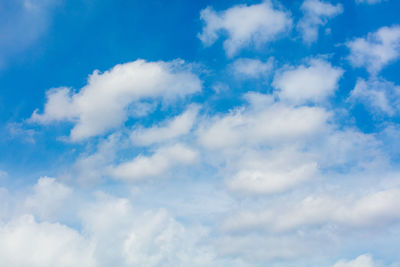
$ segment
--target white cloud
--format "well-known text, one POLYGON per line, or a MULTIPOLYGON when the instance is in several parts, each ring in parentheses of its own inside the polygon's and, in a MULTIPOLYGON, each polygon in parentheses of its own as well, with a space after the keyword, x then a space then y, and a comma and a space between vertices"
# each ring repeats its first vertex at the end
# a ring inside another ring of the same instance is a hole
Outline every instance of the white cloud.
POLYGON ((374 4, 382 2, 382 0, 355 0, 357 4, 361 3, 374 4))
POLYGON ((96 151, 90 154, 86 153, 81 154, 75 162, 72 171, 72 179, 77 180, 82 184, 91 184, 99 182, 107 176, 107 166, 112 164, 116 157, 117 151, 121 149, 124 146, 121 134, 115 133, 109 136, 105 139, 100 141, 96 147, 96 151))
MULTIPOLYGON (((60 223, 39 222, 31 215, 19 215, 7 221, 0 221, 0 265, 14 267, 39 266, 48 267, 53 266, 70 267, 74 266, 93 267, 108 267, 117 265, 122 267, 135 266, 218 266, 215 254, 209 245, 204 242, 208 234, 207 229, 200 226, 186 227, 170 215, 166 210, 160 209, 155 210, 141 209, 136 210, 127 198, 117 198, 98 191, 96 199, 91 201, 87 199, 77 205, 78 211, 73 214, 79 221, 82 234, 70 227, 60 223)), ((55 183, 53 181, 40 179, 37 183, 55 183)), ((42 209, 49 208, 47 204, 42 209)))
POLYGON ((317 163, 307 158, 306 153, 301 153, 292 148, 281 148, 262 153, 255 153, 245 154, 236 164, 238 170, 233 176, 228 178, 226 182, 229 189, 236 192, 255 195, 260 194, 269 194, 282 192, 294 187, 301 183, 314 177, 317 175, 317 163))
POLYGON ((392 116, 396 114, 399 110, 400 106, 400 86, 397 86, 391 82, 382 79, 376 78, 372 78, 367 81, 361 78, 357 80, 355 88, 351 92, 348 101, 355 102, 360 102, 367 106, 373 111, 388 114, 386 115, 392 116))
POLYGON ((150 128, 146 128, 138 127, 132 131, 130 137, 134 145, 139 146, 146 146, 163 142, 188 134, 191 130, 195 122, 199 108, 199 106, 192 105, 194 106, 189 107, 185 112, 173 118, 163 122, 158 126, 154 126, 150 128))
POLYGON ((278 91, 276 92, 280 99, 284 101, 288 101, 292 103, 300 104, 308 101, 317 102, 323 101, 328 97, 334 94, 334 92, 338 87, 339 80, 342 76, 344 71, 340 68, 334 67, 328 62, 321 59, 311 59, 308 65, 309 66, 301 65, 295 68, 284 69, 274 77, 273 85, 278 91))
POLYGON ((300 184, 317 176, 318 172, 318 165, 314 155, 305 152, 304 146, 311 140, 315 141, 329 132, 330 128, 328 121, 330 115, 324 108, 303 106, 295 107, 277 102, 269 95, 250 93, 246 95, 249 104, 223 115, 216 115, 200 122, 197 133, 199 142, 207 154, 205 161, 219 169, 219 174, 225 178, 225 183, 231 191, 247 195, 269 194, 282 192, 294 188, 300 184))
POLYGON ((33 194, 27 197, 25 201, 25 209, 26 209, 32 212, 42 219, 54 219, 56 215, 61 212, 60 209, 63 205, 66 200, 70 197, 72 193, 72 189, 62 184, 57 182, 54 178, 45 177, 41 177, 33 188, 33 194))
POLYGON ((357 198, 352 196, 309 196, 298 203, 284 204, 277 207, 255 212, 251 211, 243 211, 226 220, 224 226, 225 230, 234 231, 242 229, 251 229, 255 230, 262 228, 268 231, 275 232, 289 231, 309 226, 321 226, 331 224, 339 226, 343 226, 361 228, 359 227, 383 226, 400 219, 400 213, 397 208, 400 203, 400 190, 396 188, 374 192, 357 198))
POLYGON ((239 58, 232 63, 230 67, 232 70, 234 75, 239 78, 254 78, 252 79, 260 78, 264 78, 272 72, 273 68, 273 60, 271 57, 268 61, 264 62, 257 59, 245 58, 239 58))
POLYGON ((122 163, 121 164, 111 168, 109 172, 114 178, 130 181, 138 180, 151 177, 162 176, 166 176, 166 173, 173 167, 181 165, 190 165, 196 162, 198 156, 198 152, 181 144, 175 144, 175 145, 159 148, 155 153, 150 156, 144 156, 140 155, 130 161, 122 163))
POLYGON ((285 33, 291 28, 292 22, 290 14, 274 7, 270 0, 266 0, 260 4, 248 5, 240 5, 234 6, 224 11, 218 12, 209 7, 201 11, 201 19, 205 22, 202 32, 199 36, 200 40, 207 46, 212 45, 222 34, 226 34, 227 38, 224 42, 224 46, 227 56, 233 56, 241 49, 252 46, 258 47, 276 39, 281 34, 285 33))
POLYGON ((370 73, 375 74, 379 72, 382 68, 398 59, 400 55, 400 26, 393 26, 391 27, 382 27, 377 32, 371 33, 370 32, 366 38, 357 38, 354 40, 347 43, 347 45, 350 50, 349 60, 354 67, 365 67, 370 73))
POLYGON ((272 99, 268 96, 260 94, 248 94, 247 96, 251 103, 248 109, 243 108, 234 110, 228 114, 221 116, 216 115, 207 122, 201 125, 198 132, 199 140, 202 145, 211 149, 234 149, 245 144, 258 146, 262 144, 278 144, 293 140, 300 140, 314 135, 326 129, 326 122, 329 116, 328 112, 321 108, 315 107, 292 107, 278 102, 274 103, 272 99), (261 100, 266 97, 265 101, 261 100), (255 102, 262 101, 259 103, 255 102))
POLYGON ((302 35, 303 41, 309 44, 316 41, 318 38, 318 31, 320 26, 324 26, 328 21, 328 19, 335 17, 343 12, 343 8, 341 4, 333 5, 328 2, 317 0, 305 0, 301 6, 301 9, 304 14, 303 18, 298 22, 297 28, 302 35))
POLYGON ((77 141, 106 132, 122 125, 128 119, 127 109, 130 105, 134 105, 144 99, 162 100, 166 102, 192 94, 201 90, 201 80, 189 70, 189 66, 178 60, 170 62, 147 62, 143 60, 138 60, 133 62, 117 65, 110 70, 103 73, 96 71, 89 77, 88 84, 76 93, 68 88, 59 88, 48 91, 43 115, 36 110, 30 120, 39 123, 50 123, 56 121, 70 121, 76 123, 70 134, 71 141, 77 141))
POLYGON ((40 223, 36 222, 32 216, 27 215, 6 223, 0 224, 0 266, 21 267, 32 266, 51 267, 55 266, 66 267, 73 267, 77 266, 88 267, 98 266, 93 258, 93 244, 76 231, 63 225, 56 223, 55 224, 44 222, 40 223))
POLYGON ((333 265, 332 267, 376 267, 379 265, 377 264, 376 264, 371 256, 367 254, 363 254, 365 255, 360 255, 360 256, 353 260, 348 261, 344 260, 341 260, 333 265))
POLYGON ((172 217, 166 210, 150 211, 141 211, 135 210, 127 199, 113 197, 102 194, 100 194, 98 199, 93 203, 85 206, 82 211, 82 215, 83 226, 85 230, 96 245, 94 254, 99 263, 99 266, 178 266, 213 266, 213 254, 207 247, 197 243, 203 238, 206 233, 204 229, 186 228, 172 217))

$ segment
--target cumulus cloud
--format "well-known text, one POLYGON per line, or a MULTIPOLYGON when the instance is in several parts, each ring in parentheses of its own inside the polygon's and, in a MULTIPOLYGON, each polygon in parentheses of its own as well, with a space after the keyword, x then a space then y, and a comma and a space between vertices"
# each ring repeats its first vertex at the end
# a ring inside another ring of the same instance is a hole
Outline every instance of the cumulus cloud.
POLYGON ((369 33, 366 38, 357 38, 347 43, 347 46, 350 50, 350 54, 348 58, 353 66, 358 67, 364 67, 372 74, 378 73, 382 68, 398 59, 400 54, 400 26, 393 26, 389 27, 383 27, 373 33, 369 33))
POLYGON ((201 18, 205 24, 202 31, 198 36, 205 46, 211 46, 220 36, 226 34, 227 38, 224 42, 224 46, 227 56, 233 56, 240 50, 247 47, 254 46, 258 47, 272 41, 289 30, 292 24, 292 20, 289 13, 274 7, 270 0, 266 0, 260 4, 248 5, 240 5, 234 6, 226 10, 218 12, 209 7, 201 11, 201 18))
POLYGON ((158 126, 154 126, 150 128, 136 127, 132 132, 130 136, 133 144, 137 146, 148 146, 154 144, 159 143, 173 139, 189 133, 193 126, 199 110, 199 106, 194 105, 189 107, 185 112, 173 118, 163 122, 158 126))
POLYGON ((50 266, 71 267, 76 266, 89 267, 93 267, 97 266, 93 254, 94 245, 75 230, 57 223, 38 222, 31 216, 27 215, 0 225, 0 265, 16 267, 35 266, 52 267, 50 266))
POLYGON ((355 87, 351 92, 348 101, 355 103, 359 102, 370 108, 373 112, 386 114, 390 116, 395 115, 399 111, 400 103, 400 86, 397 86, 393 83, 382 79, 376 78, 372 78, 367 81, 361 78, 359 78, 356 83, 355 87))
POLYGON ((209 155, 206 160, 211 160, 210 165, 216 165, 219 170, 220 175, 224 176, 226 185, 231 191, 246 195, 272 194, 286 191, 318 175, 318 165, 313 155, 306 152, 302 147, 310 140, 315 140, 329 131, 330 127, 328 122, 330 115, 324 108, 304 106, 296 107, 275 101, 271 95, 255 93, 246 94, 248 105, 234 110, 227 114, 214 116, 204 121, 199 122, 197 133, 199 143, 209 155))
POLYGON ((341 260, 334 264, 332 267, 375 267, 379 266, 378 264, 374 262, 373 258, 369 255, 368 254, 364 254, 357 257, 356 259, 347 261, 345 260, 341 260))
POLYGON ((234 75, 238 78, 249 79, 264 78, 270 74, 272 72, 273 68, 273 59, 271 58, 265 62, 262 61, 257 59, 245 58, 239 58, 232 63, 230 67, 234 75))
POLYGON ((132 62, 118 65, 103 73, 96 71, 89 77, 88 84, 77 93, 68 88, 63 87, 54 89, 47 92, 47 100, 42 115, 36 109, 29 121, 44 124, 59 121, 69 121, 75 124, 70 135, 71 141, 78 141, 103 133, 120 126, 128 119, 127 108, 146 99, 161 100, 165 103, 201 91, 201 82, 197 76, 191 72, 189 66, 182 61, 162 62, 147 62, 143 60, 139 60, 132 62))
POLYGON ((62 208, 65 201, 70 197, 72 193, 72 189, 58 182, 53 178, 43 177, 38 180, 37 184, 33 188, 33 194, 27 197, 25 201, 25 209, 30 211, 35 214, 42 219, 53 219, 61 212, 59 208, 62 208))
POLYGON ((182 144, 175 144, 175 145, 159 148, 155 153, 150 156, 146 156, 140 155, 130 161, 122 163, 112 168, 109 172, 114 178, 130 181, 138 180, 150 177, 165 176, 167 171, 176 166, 183 165, 190 165, 196 162, 198 155, 196 151, 182 144))
POLYGON ((320 59, 313 59, 306 65, 301 65, 295 68, 291 67, 282 70, 276 74, 272 85, 277 89, 276 93, 281 100, 297 104, 301 104, 309 101, 314 102, 319 102, 323 101, 328 97, 334 94, 334 92, 338 87, 338 83, 344 72, 341 68, 334 67, 327 61, 320 59))
MULTIPOLYGON (((186 227, 175 219, 166 209, 135 209, 128 198, 118 198, 101 192, 97 192, 94 199, 89 195, 75 207, 76 211, 73 215, 79 223, 79 231, 60 222, 50 223, 46 219, 39 221, 32 215, 16 215, 4 220, 0 221, 0 265, 16 267, 35 266, 49 267, 53 266, 70 267, 74 266, 93 267, 108 267, 117 265, 122 267, 139 266, 220 266, 210 245, 203 242, 208 236, 208 230, 200 226, 186 227)), ((38 199, 39 190, 41 195, 50 193, 51 189, 55 189, 54 195, 66 186, 49 178, 41 178, 33 188, 35 192, 29 199, 38 199)), ((52 210, 46 200, 41 208, 52 210)), ((77 193, 73 191, 73 196, 78 197, 77 193)), ((16 203, 22 200, 16 197, 16 203)), ((46 199, 54 199, 53 196, 46 199)))
POLYGON ((187 229, 182 224, 177 221, 165 210, 147 211, 141 211, 135 210, 127 199, 112 197, 101 193, 96 201, 84 207, 82 211, 82 217, 83 227, 90 237, 96 244, 94 254, 100 266, 139 266, 209 266, 213 264, 213 254, 207 247, 197 243, 203 238, 206 233, 203 229, 187 229))
POLYGON ((343 12, 343 8, 341 4, 332 5, 328 2, 317 0, 305 0, 302 4, 300 8, 304 14, 303 18, 298 22, 297 27, 298 31, 302 34, 303 41, 309 44, 315 42, 318 38, 318 31, 320 26, 324 26, 328 21, 328 20, 342 13, 343 12))

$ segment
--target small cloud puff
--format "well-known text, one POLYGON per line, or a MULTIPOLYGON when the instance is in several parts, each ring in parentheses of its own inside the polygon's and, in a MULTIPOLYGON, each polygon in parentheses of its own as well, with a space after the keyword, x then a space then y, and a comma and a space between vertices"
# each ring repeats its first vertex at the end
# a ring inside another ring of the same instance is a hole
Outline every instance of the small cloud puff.
POLYGON ((226 10, 218 12, 209 7, 201 11, 201 18, 205 24, 202 31, 198 36, 205 46, 211 46, 220 36, 226 34, 227 38, 224 42, 224 47, 227 55, 231 57, 238 53, 241 49, 252 46, 258 47, 276 39, 281 34, 285 33, 291 28, 292 20, 289 13, 280 9, 274 7, 270 0, 266 0, 260 4, 248 5, 240 5, 234 6, 226 10))
POLYGON ((347 42, 347 46, 350 50, 350 54, 348 58, 351 64, 355 67, 365 67, 371 74, 375 75, 383 69, 387 65, 398 59, 400 55, 400 26, 394 26, 390 27, 383 27, 373 33, 369 33, 366 38, 357 38, 352 41, 347 42))
POLYGON ((318 0, 305 0, 301 6, 301 10, 303 11, 304 15, 302 19, 298 23, 297 28, 300 32, 302 36, 304 42, 308 44, 315 42, 318 38, 318 30, 319 26, 324 26, 328 21, 328 19, 335 17, 343 12, 343 8, 341 4, 333 5, 327 2, 322 1, 318 0))

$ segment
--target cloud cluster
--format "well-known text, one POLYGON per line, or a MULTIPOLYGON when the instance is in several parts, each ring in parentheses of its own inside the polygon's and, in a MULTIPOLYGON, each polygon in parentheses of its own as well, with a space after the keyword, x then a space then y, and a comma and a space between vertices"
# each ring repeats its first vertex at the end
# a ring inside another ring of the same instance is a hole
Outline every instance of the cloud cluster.
POLYGON ((147 62, 143 60, 138 60, 133 62, 117 65, 110 70, 103 73, 96 71, 89 76, 88 84, 77 93, 68 88, 63 87, 54 89, 47 92, 47 100, 42 115, 36 109, 29 121, 45 124, 57 121, 69 121, 75 124, 70 135, 71 141, 79 141, 94 136, 105 133, 122 125, 128 118, 127 108, 131 105, 135 105, 143 101, 162 101, 166 103, 200 91, 202 86, 198 77, 191 72, 190 67, 182 61, 162 62, 147 62))
MULTIPOLYGON (((202 104, 179 101, 202 91, 202 82, 190 65, 180 60, 151 62, 140 60, 118 65, 103 73, 96 71, 90 75, 86 86, 78 90, 62 87, 49 90, 43 112, 36 110, 29 119, 30 123, 47 124, 67 122, 73 125, 68 140, 82 143, 71 165, 59 179, 45 177, 13 199, 5 188, 0 190, 0 265, 22 267, 33 263, 39 266, 122 266, 261 266, 293 260, 296 266, 331 266, 335 267, 378 266, 371 256, 352 250, 354 260, 341 260, 341 251, 354 248, 354 240, 374 240, 378 244, 379 238, 397 238, 400 220, 400 171, 394 159, 399 154, 395 146, 400 127, 394 122, 383 125, 380 131, 366 133, 357 128, 347 108, 354 103, 364 103, 375 115, 379 113, 393 117, 398 114, 400 87, 376 75, 382 68, 399 57, 400 29, 393 25, 347 43, 350 62, 355 66, 367 68, 371 75, 368 79, 359 78, 342 108, 335 107, 332 99, 342 90, 340 81, 344 76, 344 67, 331 63, 329 56, 313 56, 295 63, 279 62, 274 58, 260 59, 243 56, 231 61, 225 74, 234 81, 243 80, 250 84, 240 101, 229 110, 214 110, 207 100, 202 104), (170 109, 159 109, 160 114, 150 114, 160 105, 170 107, 184 103, 178 114, 169 113, 170 109), (305 257, 317 260, 316 254, 323 255, 321 262, 298 264, 305 257), (155 115, 148 120, 128 120, 133 117, 155 115), (257 83, 264 85, 261 92, 250 88, 257 83), (76 186, 81 181, 90 189, 76 186), (39 242, 46 249, 46 253, 38 248, 39 242)), ((206 45, 212 45, 223 35, 225 52, 229 56, 237 55, 242 49, 260 47, 284 35, 292 26, 291 14, 272 1, 267 0, 258 4, 234 6, 218 12, 209 7, 200 12, 204 26, 199 38, 206 45)), ((319 27, 343 11, 343 6, 317 0, 305 0, 300 8, 304 15, 297 26, 307 44, 317 40, 319 27)), ((216 96, 203 94, 201 100, 216 96)), ((360 250, 367 246, 361 243, 360 250)))
MULTIPOLYGON (((216 264, 213 252, 205 245, 197 244, 207 233, 206 229, 201 227, 188 228, 184 226, 175 219, 165 210, 140 210, 133 207, 129 199, 115 197, 98 191, 93 197, 87 196, 80 201, 80 205, 74 205, 75 211, 73 215, 81 226, 79 230, 59 222, 50 222, 46 219, 37 220, 36 215, 27 214, 30 208, 23 208, 19 214, 15 214, 0 223, 0 265, 5 266, 20 267, 33 265, 46 267, 55 266, 70 267, 74 266, 95 267, 107 267, 117 265, 122 267, 135 266, 208 266, 216 264)), ((61 201, 56 191, 68 191, 71 199, 81 196, 70 188, 52 178, 41 178, 35 186, 33 194, 25 196, 27 201, 31 202, 35 199, 42 199, 41 212, 52 212, 52 200, 61 201)), ((67 203, 67 198, 62 202, 67 203)))

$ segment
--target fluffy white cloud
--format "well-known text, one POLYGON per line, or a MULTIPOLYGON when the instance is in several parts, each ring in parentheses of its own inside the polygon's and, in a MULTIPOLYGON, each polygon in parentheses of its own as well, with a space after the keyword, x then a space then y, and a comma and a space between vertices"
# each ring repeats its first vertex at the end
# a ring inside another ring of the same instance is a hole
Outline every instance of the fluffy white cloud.
POLYGON ((363 254, 365 255, 360 255, 360 256, 353 260, 348 261, 344 260, 341 260, 333 265, 332 267, 376 267, 379 265, 377 264, 376 264, 371 256, 367 254, 363 254))
POLYGON ((66 200, 70 197, 72 193, 72 189, 58 182, 53 178, 43 177, 38 180, 37 184, 33 188, 33 194, 27 197, 25 201, 25 209, 26 209, 32 212, 42 219, 50 219, 59 213, 61 208, 66 200))
MULTIPOLYGON (((17 215, 5 221, 0 221, 0 265, 14 267, 41 266, 46 267, 55 266, 68 267, 72 266, 95 267, 108 267, 117 265, 122 267, 135 266, 222 266, 217 263, 216 256, 209 244, 203 243, 209 233, 207 229, 200 226, 186 227, 170 215, 166 210, 160 209, 155 210, 141 209, 135 209, 127 198, 118 198, 98 192, 94 200, 83 199, 77 206, 74 215, 81 226, 81 232, 63 224, 44 221, 39 222, 31 215, 17 215)), ((37 186, 50 189, 58 186, 57 192, 62 185, 48 178, 41 178, 33 190, 38 191, 37 186)), ((50 207, 46 204, 41 208, 45 209, 50 207)), ((17 198, 17 202, 22 200, 17 198)))
POLYGON ((232 63, 230 67, 234 75, 239 78, 260 78, 264 77, 268 75, 272 72, 273 68, 273 60, 271 57, 268 61, 264 62, 260 60, 256 59, 246 58, 239 58, 232 63))
POLYGON ((181 136, 189 133, 192 128, 194 124, 199 110, 199 106, 190 106, 185 112, 180 115, 168 120, 163 122, 158 126, 154 126, 150 128, 146 128, 138 127, 133 130, 130 136, 133 144, 137 146, 146 146, 170 140, 181 136))
POLYGON ((128 117, 127 108, 147 99, 160 100, 166 102, 195 93, 201 90, 201 82, 198 77, 191 72, 189 66, 178 60, 170 62, 147 62, 143 60, 138 60, 133 62, 117 65, 110 70, 103 73, 96 71, 89 77, 88 84, 76 93, 68 88, 61 88, 53 89, 47 92, 47 101, 42 115, 36 109, 30 120, 39 123, 48 123, 56 121, 70 121, 76 123, 70 134, 71 141, 77 141, 106 132, 123 124, 128 117))
POLYGON ((371 33, 370 32, 366 38, 357 38, 354 40, 347 43, 347 45, 350 50, 349 59, 353 66, 358 67, 365 67, 370 73, 375 74, 379 72, 384 67, 390 63, 398 59, 400 55, 400 26, 393 26, 391 27, 382 27, 377 32, 371 33))
POLYGON ((223 116, 216 116, 200 126, 198 133, 200 143, 204 146, 211 149, 234 149, 245 144, 258 146, 262 144, 267 144, 271 145, 292 140, 298 140, 310 137, 326 129, 326 121, 330 114, 325 110, 321 108, 304 106, 300 107, 293 107, 278 102, 274 102, 270 96, 259 94, 248 94, 247 97, 250 102, 250 108, 245 108, 237 109, 223 116))
POLYGON ((357 82, 355 88, 351 92, 348 101, 355 102, 360 102, 362 103, 374 111, 385 113, 392 116, 399 111, 400 105, 400 86, 397 86, 391 82, 381 79, 376 78, 372 78, 367 81, 361 78, 357 82))
POLYGON ((204 21, 205 25, 199 37, 202 42, 207 46, 211 45, 218 39, 221 34, 226 34, 227 38, 224 42, 224 47, 228 56, 232 56, 243 48, 251 46, 260 46, 275 39, 281 34, 285 33, 291 28, 292 20, 287 12, 281 10, 274 7, 270 0, 266 0, 260 4, 248 5, 240 5, 234 6, 224 11, 218 12, 209 7, 201 11, 201 19, 204 21))
POLYGON ((213 254, 207 247, 197 243, 203 238, 206 233, 204 229, 189 229, 185 227, 164 210, 152 211, 141 211, 135 210, 127 199, 117 198, 102 194, 101 193, 96 201, 84 207, 82 214, 83 227, 92 241, 96 244, 94 254, 99 263, 98 266, 154 266, 213 266, 213 254))
POLYGON ((200 122, 197 133, 200 145, 204 147, 207 153, 206 160, 209 164, 217 166, 220 175, 224 176, 226 184, 231 191, 246 195, 273 194, 291 189, 304 182, 317 176, 318 172, 318 165, 314 155, 306 152, 303 147, 310 140, 316 140, 328 133, 330 128, 328 121, 330 115, 324 108, 304 106, 296 107, 277 102, 269 95, 250 93, 246 95, 249 104, 224 115, 217 115, 200 122))
POLYGON ((35 266, 50 267, 54 266, 67 267, 79 266, 86 267, 92 267, 97 266, 93 256, 94 245, 76 231, 72 229, 57 223, 54 224, 45 222, 40 223, 36 222, 32 216, 27 215, 0 225, 0 266, 18 267, 35 266))
POLYGON ((110 169, 109 172, 113 177, 127 181, 132 180, 139 180, 144 178, 153 177, 164 175, 173 167, 181 165, 189 165, 195 163, 199 153, 192 149, 180 144, 159 148, 152 156, 145 156, 139 155, 131 161, 125 162, 110 169))
POLYGON ((333 95, 334 91, 338 88, 338 83, 344 72, 342 69, 333 66, 327 61, 320 59, 312 59, 307 66, 301 65, 296 68, 290 67, 288 69, 284 69, 274 77, 273 85, 278 91, 276 92, 280 99, 288 102, 299 104, 310 101, 315 102, 319 102, 324 100, 329 96, 333 95))
POLYGON ((387 225, 392 222, 400 219, 400 213, 396 207, 400 204, 400 190, 396 188, 371 193, 357 198, 350 196, 342 196, 341 198, 332 196, 310 196, 304 199, 300 203, 282 204, 279 208, 256 212, 250 211, 244 211, 226 220, 224 226, 225 230, 230 230, 251 229, 255 230, 261 228, 273 232, 289 231, 308 226, 321 226, 329 224, 352 227, 369 227, 379 225, 387 225))
POLYGON ((297 27, 301 34, 304 42, 309 43, 315 42, 318 38, 318 31, 320 26, 324 26, 328 21, 328 19, 332 18, 343 12, 343 8, 341 4, 333 5, 328 2, 317 0, 305 0, 301 6, 301 9, 304 14, 303 18, 298 22, 297 27))

